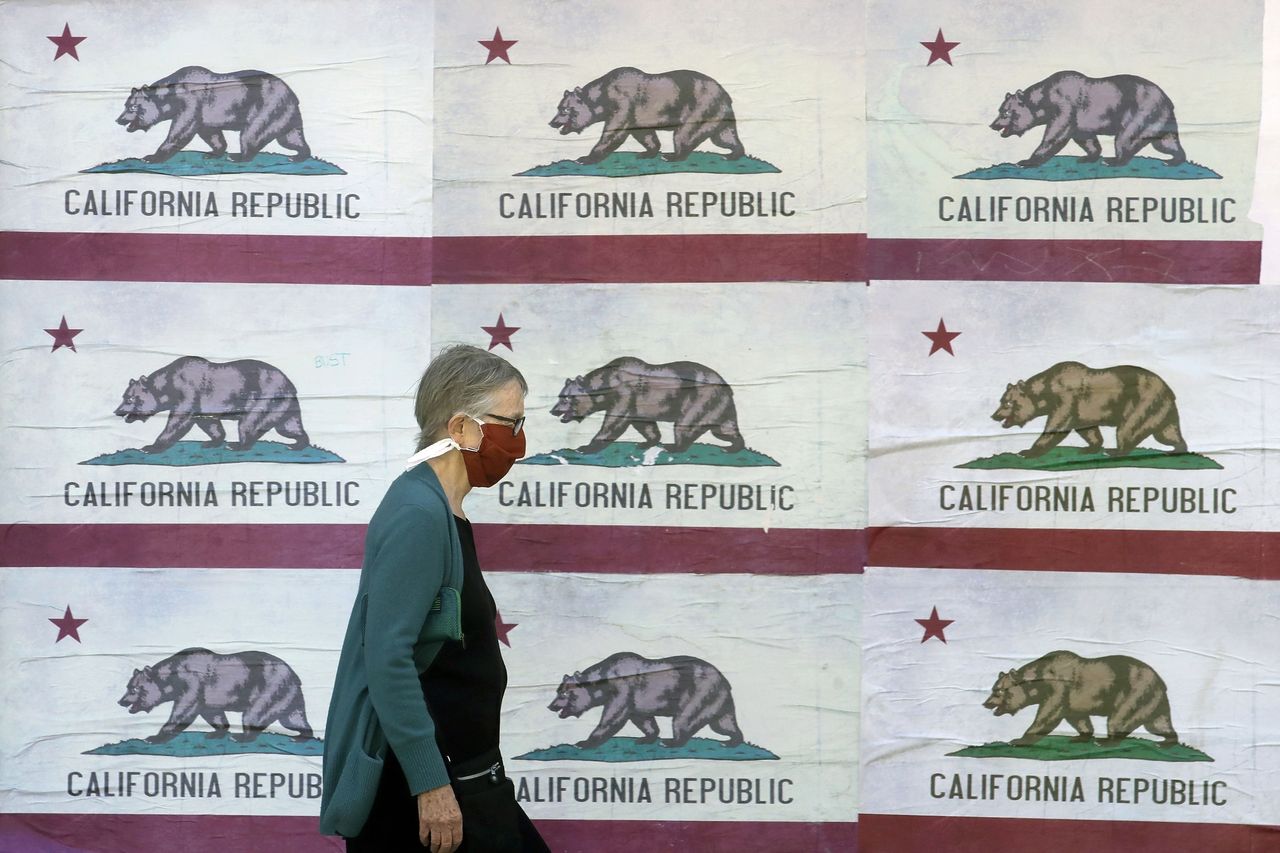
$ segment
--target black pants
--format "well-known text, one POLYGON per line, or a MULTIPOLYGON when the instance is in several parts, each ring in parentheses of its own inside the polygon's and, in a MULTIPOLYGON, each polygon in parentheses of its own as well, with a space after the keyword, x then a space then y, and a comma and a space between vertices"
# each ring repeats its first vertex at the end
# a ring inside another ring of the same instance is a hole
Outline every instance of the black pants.
MULTIPOLYGON (((418 814, 416 797, 412 795, 402 769, 392 750, 388 749, 376 799, 360 835, 346 840, 348 853, 396 853, 401 850, 419 853, 425 849, 420 842, 418 814)), ((519 835, 508 840, 504 849, 520 850, 524 853, 550 853, 549 849, 530 820, 517 803, 513 803, 516 812, 517 824, 513 831, 519 835)), ((493 849, 487 845, 483 847, 470 843, 464 817, 463 840, 457 853, 489 853, 493 849)))

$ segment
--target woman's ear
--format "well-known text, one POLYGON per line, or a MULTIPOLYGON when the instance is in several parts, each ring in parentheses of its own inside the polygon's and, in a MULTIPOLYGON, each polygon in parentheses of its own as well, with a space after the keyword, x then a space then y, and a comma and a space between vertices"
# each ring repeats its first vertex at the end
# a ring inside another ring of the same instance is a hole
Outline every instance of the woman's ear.
POLYGON ((448 421, 446 426, 448 437, 452 439, 457 443, 462 444, 464 439, 464 434, 465 424, 468 419, 463 413, 459 412, 453 415, 448 421))

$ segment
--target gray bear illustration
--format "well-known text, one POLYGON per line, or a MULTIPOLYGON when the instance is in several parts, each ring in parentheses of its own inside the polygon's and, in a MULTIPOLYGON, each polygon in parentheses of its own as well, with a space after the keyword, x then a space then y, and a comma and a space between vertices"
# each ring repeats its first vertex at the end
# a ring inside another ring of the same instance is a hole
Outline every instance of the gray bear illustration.
POLYGON ((1093 740, 1095 733, 1089 716, 1106 716, 1108 731, 1104 743, 1119 743, 1140 727, 1162 737, 1161 747, 1177 746, 1178 736, 1172 724, 1166 685, 1152 667, 1132 657, 1117 655, 1093 659, 1081 657, 1069 651, 1055 651, 1021 667, 999 675, 984 706, 998 716, 1015 713, 1027 705, 1039 705, 1036 717, 1022 736, 1010 742, 1016 746, 1028 746, 1048 735, 1065 719, 1079 734, 1072 739, 1083 743, 1093 740))
POLYGON ((1094 370, 1079 362, 1068 361, 1058 363, 1028 379, 1008 384, 992 419, 1001 422, 1002 428, 1019 427, 1040 416, 1047 418, 1043 432, 1030 448, 1020 451, 1021 456, 1031 458, 1042 456, 1060 443, 1074 430, 1088 443, 1081 452, 1096 453, 1104 450, 1100 426, 1116 427, 1117 448, 1105 451, 1110 455, 1121 456, 1131 453, 1149 436, 1169 446, 1177 453, 1187 453, 1174 393, 1161 377, 1144 368, 1127 364, 1094 370))
POLYGON ((718 82, 703 74, 688 70, 676 70, 652 75, 631 67, 619 67, 580 87, 565 91, 550 126, 559 129, 561 134, 579 133, 595 122, 604 122, 602 136, 588 155, 578 158, 577 162, 587 164, 599 162, 615 150, 630 136, 644 147, 643 157, 657 157, 661 151, 656 131, 672 131, 674 151, 662 156, 669 161, 682 161, 706 139, 727 150, 726 159, 735 160, 745 155, 739 136, 730 96, 718 82))
POLYGON ((274 428, 283 436, 295 440, 290 449, 299 450, 310 446, 310 440, 302 424, 296 389, 282 371, 271 365, 257 360, 241 360, 224 363, 214 363, 198 356, 183 356, 151 374, 131 380, 115 413, 127 422, 143 421, 162 411, 170 411, 169 421, 155 441, 141 449, 154 454, 173 446, 195 425, 211 438, 201 446, 212 447, 222 444, 226 435, 220 420, 229 419, 239 422, 239 441, 226 444, 230 450, 244 450, 253 446, 265 433, 274 428))
POLYGON ((687 361, 654 365, 634 357, 620 357, 582 376, 567 380, 551 413, 561 418, 561 422, 580 421, 595 411, 605 410, 605 418, 599 430, 589 443, 577 449, 584 453, 597 453, 613 443, 631 426, 645 438, 644 448, 658 445, 661 439, 657 422, 665 421, 674 423, 674 442, 666 448, 675 454, 689 449, 699 436, 709 431, 716 437, 729 443, 726 452, 738 452, 746 446, 739 431, 732 389, 718 373, 703 365, 687 361))
POLYGON ((222 157, 228 148, 222 131, 231 130, 240 132, 240 153, 228 156, 233 161, 250 161, 272 140, 296 152, 290 159, 299 163, 310 158, 312 151, 305 140, 298 98, 285 82, 276 76, 258 70, 245 70, 222 74, 197 66, 187 66, 152 84, 133 89, 117 122, 131 133, 138 130, 146 131, 161 121, 172 120, 167 137, 154 154, 145 156, 144 160, 151 163, 165 162, 199 135, 212 149, 205 158, 222 157))
POLYGON ((608 741, 630 720, 644 735, 640 743, 652 743, 660 738, 655 716, 672 716, 672 737, 661 741, 668 747, 684 746, 702 727, 708 726, 715 732, 727 736, 724 746, 740 745, 744 738, 737 722, 729 683, 718 669, 704 660, 688 656, 648 659, 633 653, 620 651, 580 672, 565 676, 548 708, 558 713, 560 718, 577 717, 592 707, 603 705, 602 718, 589 736, 575 745, 581 748, 595 748, 608 741))
POLYGON ((259 651, 249 651, 233 654, 217 654, 203 648, 189 648, 134 672, 119 703, 131 713, 149 712, 159 704, 170 701, 174 703, 169 719, 156 734, 145 739, 159 744, 172 739, 200 717, 215 729, 206 737, 221 738, 230 730, 226 712, 241 712, 243 732, 232 736, 236 741, 251 741, 274 722, 297 732, 293 739, 299 741, 313 739, 313 731, 307 720, 300 679, 291 667, 278 657, 259 651))
POLYGON ((1147 144, 1172 157, 1164 163, 1173 167, 1186 161, 1186 155, 1181 145, 1172 101, 1158 85, 1141 77, 1126 74, 1094 79, 1075 71, 1059 71, 1023 90, 1007 94, 991 127, 1005 137, 1022 134, 1038 125, 1046 125, 1043 139, 1030 157, 1017 163, 1022 167, 1034 167, 1046 162, 1073 139, 1085 152, 1080 162, 1092 162, 1102 157, 1098 134, 1114 135, 1114 156, 1103 161, 1108 165, 1119 166, 1127 163, 1147 144))

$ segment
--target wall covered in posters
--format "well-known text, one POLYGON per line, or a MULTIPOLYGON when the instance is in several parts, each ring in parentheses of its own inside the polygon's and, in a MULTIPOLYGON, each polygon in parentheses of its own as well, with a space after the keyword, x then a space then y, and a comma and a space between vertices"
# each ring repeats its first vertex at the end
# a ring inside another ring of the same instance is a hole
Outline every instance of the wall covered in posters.
POLYGON ((370 515, 414 448, 413 387, 433 352, 457 342, 500 353, 527 376, 528 454, 502 483, 469 499, 509 677, 502 722, 504 758, 519 799, 555 850, 870 851, 1269 850, 1280 845, 1280 537, 1274 225, 1280 223, 1277 10, 1258 0, 1218 2, 1211 14, 1174 18, 1153 2, 1042 7, 1010 2, 733 3, 731 11, 665 2, 347 2, 102 4, 15 2, 5 6, 0 134, 0 455, 5 487, 0 497, 0 850, 340 850, 317 830, 326 714, 370 515), (660 714, 638 712, 630 672, 672 681, 660 714))

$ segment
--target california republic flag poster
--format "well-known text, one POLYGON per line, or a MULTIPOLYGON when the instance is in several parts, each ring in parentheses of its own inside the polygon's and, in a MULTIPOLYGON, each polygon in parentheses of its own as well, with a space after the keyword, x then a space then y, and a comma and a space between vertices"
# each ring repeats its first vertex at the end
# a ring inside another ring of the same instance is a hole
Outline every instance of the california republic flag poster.
POLYGON ((433 346, 463 341, 502 354, 523 371, 531 389, 526 403, 527 454, 499 486, 474 495, 476 520, 509 524, 679 526, 724 528, 854 530, 864 526, 865 381, 864 310, 866 287, 859 283, 736 283, 726 284, 526 285, 450 285, 433 287, 433 346))
POLYGON ((1138 849, 1266 850, 1280 821, 1274 794, 1280 775, 1277 722, 1280 700, 1274 665, 1275 615, 1280 609, 1280 583, 1215 576, 1019 571, 1012 565, 997 570, 868 568, 863 589, 863 708, 861 768, 862 850, 912 852, 961 838, 974 845, 985 839, 997 849, 1026 849, 1039 834, 1051 833, 1057 851, 1095 843, 1110 849, 1122 835, 1138 849))
POLYGON ((732 11, 665 0, 639 4, 577 0, 540 5, 505 0, 493 3, 436 3, 436 163, 437 233, 445 235, 864 233, 865 181, 859 158, 863 145, 863 22, 861 2, 833 6, 808 0, 783 7, 758 0, 733 4, 732 11))
POLYGON ((637 821, 688 821, 690 849, 716 849, 723 822, 776 824, 783 847, 814 836, 818 824, 843 842, 811 849, 847 849, 857 810, 858 601, 860 575, 821 575, 802 579, 756 574, 611 574, 529 572, 492 574, 490 583, 500 610, 500 635, 510 680, 503 716, 504 749, 519 799, 532 817, 589 822, 637 821))
MULTIPOLYGON (((255 3, 233 0, 216 5, 139 0, 125 6, 78 3, 8 2, 0 46, 14 82, 0 96, 6 120, 0 130, 0 189, 7 200, 0 213, 0 230, 48 232, 114 232, 422 237, 430 234, 432 17, 429 9, 387 0, 255 3)), ((172 279, 184 278, 179 253, 172 279)))
MULTIPOLYGON (((7 568, 0 570, 0 590, 7 605, 0 620, 0 660, 10 698, 0 739, 0 810, 7 813, 316 816, 319 808, 324 727, 342 633, 358 579, 356 572, 273 569, 220 570, 96 568, 7 568)), ((63 837, 71 841, 87 824, 75 822, 63 837)), ((97 848, 94 840, 79 838, 80 849, 97 848)))
POLYGON ((180 283, 0 281, 0 335, 6 348, 0 376, 23 402, 0 411, 1 462, 9 474, 0 505, 0 520, 23 524, 172 523, 365 523, 414 446, 413 389, 429 357, 430 292, 427 288, 180 283))
MULTIPOLYGON (((1047 5, 1002 1, 959 5, 941 0, 873 0, 868 7, 868 164, 875 215, 874 235, 895 238, 1086 239, 1254 241, 1261 235, 1249 219, 1261 104, 1263 3, 1258 0, 1225 0, 1209 9, 1179 9, 1151 0, 1128 3, 1122 15, 1106 0, 1047 5)), ((1242 248, 1209 244, 1202 251, 1229 254, 1242 248)))
POLYGON ((1214 533, 1280 529, 1280 486, 1265 474, 1275 451, 1273 380, 1278 351, 1268 330, 1280 315, 1280 301, 1269 288, 1028 283, 875 281, 871 286, 871 453, 869 465, 871 525, 884 527, 1202 531, 1214 533))

